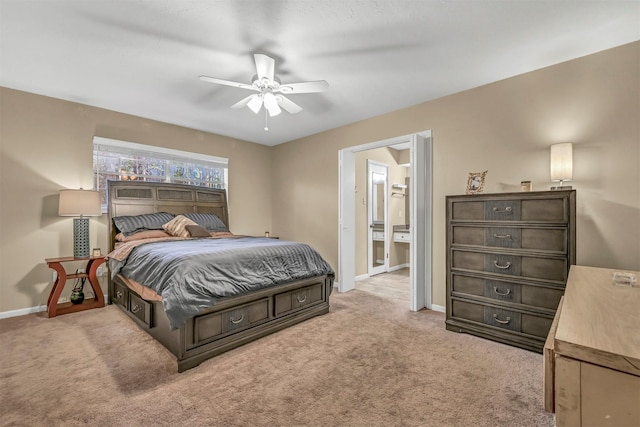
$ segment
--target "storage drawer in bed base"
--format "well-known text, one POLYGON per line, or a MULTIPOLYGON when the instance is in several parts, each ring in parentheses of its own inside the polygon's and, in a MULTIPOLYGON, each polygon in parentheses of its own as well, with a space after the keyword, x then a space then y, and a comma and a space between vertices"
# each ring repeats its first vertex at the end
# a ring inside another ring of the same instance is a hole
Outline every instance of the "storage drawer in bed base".
POLYGON ((137 320, 144 330, 162 344, 177 357, 178 373, 196 366, 212 357, 303 321, 329 312, 329 296, 332 290, 334 276, 319 276, 290 283, 221 301, 214 307, 190 319, 187 323, 177 330, 170 330, 168 319, 160 302, 144 300, 136 293, 117 281, 113 281, 110 286, 111 302, 116 304, 131 317, 137 320), (126 300, 143 301, 148 307, 150 319, 148 324, 141 321, 140 317, 133 314, 123 302, 126 295, 126 300), (291 306, 287 305, 286 300, 291 301, 291 306))
POLYGON ((116 282, 113 285, 113 292, 111 297, 111 301, 119 306, 131 317, 140 323, 144 327, 149 328, 153 327, 153 304, 143 299, 138 295, 123 284, 116 282))

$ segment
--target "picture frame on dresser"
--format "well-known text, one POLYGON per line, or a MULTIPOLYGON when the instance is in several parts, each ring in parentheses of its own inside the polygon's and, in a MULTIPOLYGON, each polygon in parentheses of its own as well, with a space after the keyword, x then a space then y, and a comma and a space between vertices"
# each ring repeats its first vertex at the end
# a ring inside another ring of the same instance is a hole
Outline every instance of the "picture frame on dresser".
POLYGON ((576 190, 460 195, 446 196, 447 248, 446 259, 446 330, 468 333, 541 353, 559 303, 563 295, 570 266, 575 264, 576 250, 575 215, 576 190))
POLYGON ((479 194, 483 192, 484 188, 486 175, 488 171, 486 170, 481 172, 475 173, 469 173, 467 183, 466 194, 479 194))

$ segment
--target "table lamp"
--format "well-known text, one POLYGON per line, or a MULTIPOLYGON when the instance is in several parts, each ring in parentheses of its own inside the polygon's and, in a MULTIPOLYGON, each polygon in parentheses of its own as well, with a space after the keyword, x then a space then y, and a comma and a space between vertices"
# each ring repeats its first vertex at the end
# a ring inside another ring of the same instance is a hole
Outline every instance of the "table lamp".
POLYGON ((74 245, 74 257, 79 258, 87 258, 90 256, 89 233, 89 220, 88 216, 99 216, 102 214, 100 193, 97 191, 78 189, 80 190, 61 190, 59 200, 59 215, 76 217, 73 221, 74 245))
POLYGON ((551 187, 551 190, 567 190, 573 188, 570 186, 565 186, 563 182, 572 180, 573 169, 572 160, 572 143, 562 143, 551 145, 550 150, 550 177, 552 182, 560 182, 559 186, 551 187))

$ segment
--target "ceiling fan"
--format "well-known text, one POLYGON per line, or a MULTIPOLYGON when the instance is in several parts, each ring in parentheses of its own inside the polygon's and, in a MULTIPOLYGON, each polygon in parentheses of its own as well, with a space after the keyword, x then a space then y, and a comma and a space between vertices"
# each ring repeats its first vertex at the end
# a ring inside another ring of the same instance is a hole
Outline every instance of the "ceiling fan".
POLYGON ((329 85, 325 80, 283 84, 274 74, 275 70, 275 63, 274 59, 264 54, 253 54, 257 73, 252 79, 251 84, 237 82, 200 75, 199 79, 206 82, 241 88, 257 92, 244 98, 230 107, 233 108, 241 108, 246 106, 257 114, 264 104, 265 110, 265 130, 269 130, 266 124, 267 114, 271 117, 280 114, 282 109, 291 114, 298 114, 303 108, 283 95, 288 94, 313 93, 326 91, 329 85))

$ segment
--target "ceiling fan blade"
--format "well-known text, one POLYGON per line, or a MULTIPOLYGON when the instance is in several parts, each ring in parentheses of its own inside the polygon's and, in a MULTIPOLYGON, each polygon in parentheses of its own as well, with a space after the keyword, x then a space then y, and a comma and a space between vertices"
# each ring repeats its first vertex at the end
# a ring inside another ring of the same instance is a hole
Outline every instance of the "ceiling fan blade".
POLYGON ((258 91, 260 90, 249 84, 220 79, 202 75, 198 77, 202 81, 217 84, 229 86, 258 91))
POLYGON ((316 81, 293 83, 281 84, 279 88, 275 91, 287 94, 310 93, 322 92, 325 91, 329 88, 329 83, 323 80, 316 81))
POLYGON ((254 98, 260 96, 256 94, 252 94, 254 95, 250 95, 244 98, 231 106, 231 108, 235 108, 235 109, 244 107, 254 98))
POLYGON ((261 80, 266 78, 270 81, 274 81, 275 65, 275 61, 270 57, 266 55, 262 54, 254 54, 254 58, 258 77, 261 80))
POLYGON ((301 107, 282 95, 279 95, 275 98, 277 99, 280 106, 289 113, 292 114, 296 114, 303 110, 302 109, 301 107))

